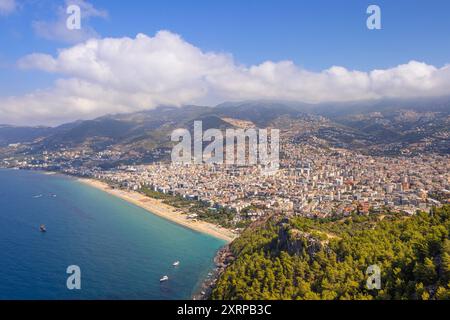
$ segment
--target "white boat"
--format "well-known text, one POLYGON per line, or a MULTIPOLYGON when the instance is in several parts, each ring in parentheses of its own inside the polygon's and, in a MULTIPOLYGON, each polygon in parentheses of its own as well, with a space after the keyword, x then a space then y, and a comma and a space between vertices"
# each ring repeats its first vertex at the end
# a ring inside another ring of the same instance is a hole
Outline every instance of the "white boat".
POLYGON ((168 276, 164 275, 166 276, 163 276, 160 280, 160 282, 164 282, 168 280, 169 279, 168 276))
POLYGON ((33 196, 33 198, 41 198, 42 196, 42 194, 38 195, 33 196))
POLYGON ((173 264, 173 266, 178 266, 180 263, 180 261, 175 261, 173 264))

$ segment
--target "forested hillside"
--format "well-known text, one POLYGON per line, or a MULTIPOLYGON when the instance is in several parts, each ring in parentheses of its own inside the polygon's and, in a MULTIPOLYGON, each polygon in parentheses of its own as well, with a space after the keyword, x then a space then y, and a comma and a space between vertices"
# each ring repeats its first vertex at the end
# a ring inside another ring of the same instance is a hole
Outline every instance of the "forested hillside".
POLYGON ((390 214, 374 216, 353 216, 342 219, 314 220, 297 217, 288 219, 272 218, 265 224, 249 229, 238 239, 231 244, 231 249, 236 259, 221 276, 212 294, 212 299, 450 299, 450 205, 427 213, 420 213, 414 216, 407 216, 390 214), (366 267, 377 264, 381 269, 381 290, 370 290, 366 289, 366 267))

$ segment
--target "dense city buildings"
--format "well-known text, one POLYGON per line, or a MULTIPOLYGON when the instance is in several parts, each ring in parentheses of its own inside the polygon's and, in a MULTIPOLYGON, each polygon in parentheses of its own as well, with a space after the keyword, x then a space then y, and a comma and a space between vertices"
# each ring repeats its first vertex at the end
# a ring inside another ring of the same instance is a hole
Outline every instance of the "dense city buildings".
MULTIPOLYGON (((438 206, 450 200, 450 160, 448 155, 429 154, 417 156, 400 156, 395 157, 363 155, 346 149, 322 148, 305 143, 301 144, 286 143, 281 146, 281 167, 276 173, 267 175, 260 166, 243 166, 216 164, 190 165, 174 165, 168 161, 144 165, 125 165, 109 169, 82 166, 84 161, 115 157, 120 157, 120 153, 108 152, 100 152, 94 155, 88 155, 74 151, 44 152, 41 158, 25 158, 13 164, 19 167, 51 170, 55 169, 73 175, 91 177, 107 181, 121 187, 136 190, 146 187, 161 193, 181 196, 186 199, 200 201, 207 204, 212 211, 222 208, 232 209, 236 214, 233 220, 253 220, 274 213, 315 217, 345 216, 353 213, 364 214, 377 213, 389 211, 413 214, 418 210, 427 211, 433 206, 438 206)), ((11 160, 5 159, 2 164, 11 166, 11 160)))

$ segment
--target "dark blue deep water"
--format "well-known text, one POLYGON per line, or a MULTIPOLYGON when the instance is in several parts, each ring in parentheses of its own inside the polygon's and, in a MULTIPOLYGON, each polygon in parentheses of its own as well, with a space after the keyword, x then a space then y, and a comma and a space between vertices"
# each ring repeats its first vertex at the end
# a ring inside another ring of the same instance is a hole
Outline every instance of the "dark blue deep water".
POLYGON ((185 228, 165 220, 129 203, 67 177, 63 176, 16 170, 0 170, 0 299, 189 299, 213 266, 213 258, 217 250, 224 245, 223 241, 185 228), (78 265, 81 269, 81 290, 68 290, 66 286, 67 277, 66 270, 69 265, 78 265), (169 281, 160 284, 159 279, 164 275, 169 275, 169 281), (39 229, 40 224, 46 224, 47 232, 42 234, 39 229), (179 267, 173 267, 172 263, 177 260, 181 261, 179 267))

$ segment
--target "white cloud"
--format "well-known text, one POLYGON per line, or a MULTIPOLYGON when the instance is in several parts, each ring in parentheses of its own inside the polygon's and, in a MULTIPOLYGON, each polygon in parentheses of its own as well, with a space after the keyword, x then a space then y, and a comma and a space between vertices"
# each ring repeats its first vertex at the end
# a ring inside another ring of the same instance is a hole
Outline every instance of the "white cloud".
POLYGON ((37 21, 33 21, 32 26, 36 34, 41 37, 48 40, 54 40, 72 44, 81 42, 91 38, 98 38, 99 36, 97 32, 89 24, 89 20, 95 17, 106 18, 108 15, 106 11, 95 8, 92 4, 87 2, 84 0, 66 0, 64 6, 60 6, 57 10, 57 18, 53 21, 47 21, 41 20, 37 21), (69 16, 66 11, 66 10, 69 5, 75 5, 80 6, 82 27, 78 30, 69 30, 66 26, 66 21, 69 16))
POLYGON ((36 53, 19 60, 19 67, 26 69, 38 69, 61 76, 53 88, 37 91, 24 96, 0 98, 0 122, 19 123, 59 123, 80 118, 90 118, 108 113, 129 112, 151 108, 161 104, 179 105, 193 103, 217 103, 229 100, 260 99, 279 99, 309 102, 346 101, 386 98, 409 98, 419 96, 436 96, 450 94, 450 66, 439 68, 421 62, 413 61, 393 68, 368 72, 354 71, 335 66, 321 72, 310 72, 289 61, 274 62, 270 61, 248 67, 236 63, 231 55, 204 51, 183 40, 180 36, 167 31, 160 31, 153 38, 140 33, 134 38, 115 38, 93 39, 60 51, 54 56, 36 53))
POLYGON ((16 0, 0 0, 0 15, 8 15, 12 13, 16 10, 17 5, 15 1, 16 0))

